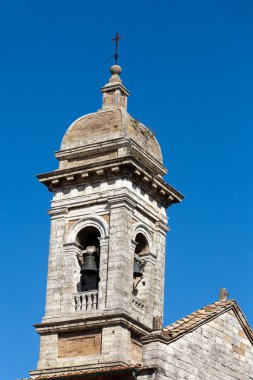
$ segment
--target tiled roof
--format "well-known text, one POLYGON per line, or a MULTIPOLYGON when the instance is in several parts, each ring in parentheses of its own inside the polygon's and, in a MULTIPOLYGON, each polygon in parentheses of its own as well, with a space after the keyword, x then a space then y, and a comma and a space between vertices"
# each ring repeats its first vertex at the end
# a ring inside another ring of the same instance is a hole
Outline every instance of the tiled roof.
MULTIPOLYGON (((123 372, 133 370, 141 370, 156 369, 152 367, 143 367, 139 364, 135 364, 133 365, 125 365, 110 367, 99 368, 82 370, 67 372, 55 374, 41 375, 43 376, 34 377, 35 380, 54 380, 66 378, 73 378, 78 377, 82 375, 94 375, 99 374, 97 375, 107 374, 115 372, 115 373, 119 372, 123 372)), ((29 380, 33 380, 31 379, 26 379, 29 380)))
POLYGON ((186 333, 191 331, 196 328, 212 319, 229 310, 232 309, 236 312, 237 316, 240 320, 242 325, 247 329, 248 333, 253 340, 253 333, 248 324, 246 319, 240 309, 235 300, 230 300, 225 302, 221 301, 215 302, 202 308, 183 318, 162 329, 161 335, 169 340, 176 338, 186 333))
MULTIPOLYGON (((162 329, 162 330, 154 332, 143 338, 143 342, 163 337, 166 341, 172 341, 208 322, 209 321, 230 310, 233 310, 245 333, 253 345, 253 333, 244 315, 234 299, 225 302, 221 301, 215 302, 202 308, 162 329)), ((142 367, 141 364, 136 364, 132 365, 123 365, 119 366, 90 369, 66 372, 55 374, 50 374, 32 377, 35 380, 54 380, 67 378, 72 379, 78 378, 83 375, 98 375, 122 372, 127 372, 133 370, 140 372, 147 370, 155 371, 156 367, 142 367)), ((22 379, 25 380, 32 380, 32 379, 22 379)))

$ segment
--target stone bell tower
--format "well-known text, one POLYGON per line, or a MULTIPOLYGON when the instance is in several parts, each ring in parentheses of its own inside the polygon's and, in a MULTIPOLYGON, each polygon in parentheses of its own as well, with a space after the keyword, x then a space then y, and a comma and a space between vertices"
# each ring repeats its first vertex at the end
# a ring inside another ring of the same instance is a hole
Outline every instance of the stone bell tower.
POLYGON ((50 213, 51 219, 50 244, 45 315, 40 324, 35 325, 37 331, 40 335, 40 354, 37 369, 30 372, 32 378, 51 378, 68 373, 69 378, 79 371, 86 369, 101 371, 107 368, 136 365, 142 362, 142 348, 141 339, 154 330, 161 327, 163 311, 165 239, 167 230, 166 208, 182 200, 183 196, 163 180, 166 170, 163 164, 160 146, 151 131, 128 114, 127 107, 128 90, 124 87, 120 78, 121 67, 115 64, 110 70, 112 75, 108 83, 101 90, 103 97, 102 108, 96 112, 81 117, 72 123, 64 135, 60 149, 55 155, 59 162, 59 170, 37 176, 41 182, 53 193, 50 213))

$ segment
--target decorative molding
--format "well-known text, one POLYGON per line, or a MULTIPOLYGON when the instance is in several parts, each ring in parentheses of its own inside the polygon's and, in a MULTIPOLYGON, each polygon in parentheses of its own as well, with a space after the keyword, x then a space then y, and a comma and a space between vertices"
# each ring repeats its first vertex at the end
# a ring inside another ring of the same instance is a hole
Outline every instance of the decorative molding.
POLYGON ((144 259, 146 263, 147 262, 151 262, 149 263, 155 264, 157 258, 156 254, 155 254, 151 252, 147 252, 149 253, 145 253, 141 254, 141 259, 144 259))
POLYGON ((37 176, 40 181, 47 186, 50 191, 54 191, 58 189, 68 187, 70 183, 75 183, 78 185, 86 183, 88 177, 91 177, 91 181, 95 181, 96 177, 101 178, 109 177, 119 175, 121 170, 128 176, 132 176, 142 184, 146 192, 150 194, 150 193, 166 207, 168 207, 174 203, 181 202, 184 197, 175 189, 164 181, 161 176, 144 164, 136 157, 127 155, 125 156, 111 159, 105 162, 94 162, 87 165, 83 165, 78 167, 61 170, 56 170, 52 172, 43 174, 37 176), (113 170, 116 166, 117 170, 113 170), (67 180, 71 178, 71 181, 67 180))
POLYGON ((125 207, 127 206, 131 211, 137 207, 137 202, 133 201, 128 195, 129 194, 124 194, 126 195, 121 195, 115 196, 108 198, 108 204, 111 209, 121 207, 125 207))
POLYGON ((153 330, 161 330, 162 328, 162 316, 160 315, 158 316, 154 316, 153 319, 153 330))
POLYGON ((97 215, 88 215, 83 218, 75 223, 71 228, 68 234, 67 238, 66 243, 72 243, 76 242, 76 237, 79 232, 84 228, 92 226, 98 229, 100 233, 101 238, 106 238, 109 234, 109 227, 106 221, 101 217, 97 215))
POLYGON ((132 239, 131 242, 131 247, 132 251, 135 251, 136 245, 137 247, 137 242, 136 241, 132 239))
POLYGON ((165 225, 167 224, 162 223, 159 221, 157 221, 155 225, 156 232, 157 231, 158 231, 164 234, 165 236, 166 234, 170 229, 169 226, 165 225))
POLYGON ((107 247, 109 243, 109 236, 104 236, 106 237, 100 237, 98 238, 100 245, 100 247, 107 247))
POLYGON ((66 215, 67 213, 68 215, 68 208, 66 207, 63 207, 61 208, 50 209, 48 212, 48 213, 51 217, 52 219, 54 218, 58 218, 66 215))
POLYGON ((142 222, 138 222, 133 225, 133 228, 134 240, 136 236, 139 233, 143 234, 147 240, 149 247, 150 250, 152 250, 153 246, 153 235, 149 228, 143 223, 142 222))
POLYGON ((74 248, 79 250, 82 249, 82 246, 75 241, 76 242, 67 242, 63 243, 63 245, 64 249, 68 249, 72 250, 74 248))

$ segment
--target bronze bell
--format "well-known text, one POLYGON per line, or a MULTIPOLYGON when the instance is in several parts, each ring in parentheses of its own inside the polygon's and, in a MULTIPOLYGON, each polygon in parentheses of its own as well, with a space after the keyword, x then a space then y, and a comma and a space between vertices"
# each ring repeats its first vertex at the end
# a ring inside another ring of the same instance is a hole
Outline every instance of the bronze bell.
POLYGON ((95 257, 94 255, 90 254, 89 254, 84 257, 84 261, 80 272, 82 274, 87 274, 96 273, 98 271, 97 268, 95 257))
POLYGON ((142 277, 143 275, 142 271, 141 262, 139 255, 135 254, 134 259, 134 265, 133 276, 136 277, 142 277))

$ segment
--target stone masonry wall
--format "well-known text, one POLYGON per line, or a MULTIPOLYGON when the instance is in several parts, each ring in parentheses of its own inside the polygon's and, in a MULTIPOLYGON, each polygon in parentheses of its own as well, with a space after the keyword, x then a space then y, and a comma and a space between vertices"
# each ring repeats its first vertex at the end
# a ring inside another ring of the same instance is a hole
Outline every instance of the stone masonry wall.
POLYGON ((58 357, 61 358, 61 357, 65 358, 83 356, 93 355, 100 354, 101 350, 101 330, 97 329, 93 329, 93 330, 81 332, 77 332, 63 333, 58 335, 58 357))
POLYGON ((157 226, 155 237, 155 252, 157 257, 156 261, 155 270, 154 283, 154 287, 153 294, 154 292, 154 297, 153 316, 163 316, 164 294, 164 277, 165 255, 166 232, 161 227, 157 226))
MULTIPOLYGON (((93 188, 89 183, 90 191, 79 191, 74 187, 61 193, 57 192, 52 203, 50 247, 47 291, 46 313, 42 323, 57 323, 68 320, 72 321, 91 316, 96 318, 102 315, 103 311, 115 313, 124 311, 129 314, 140 323, 152 328, 153 316, 162 315, 163 299, 163 277, 165 233, 163 229, 166 223, 164 211, 154 200, 150 201, 147 193, 143 194, 140 189, 134 187, 130 180, 125 178, 114 181, 114 187, 109 190, 106 181, 93 188), (83 307, 76 308, 75 300, 77 295, 82 293, 78 287, 80 280, 80 269, 76 255, 80 250, 76 241, 76 235, 81 227, 92 225, 101 226, 100 251, 100 280, 98 294, 98 307, 93 309, 83 307), (146 269, 145 288, 143 292, 146 306, 145 310, 139 309, 133 310, 133 275, 134 253, 133 249, 134 225, 140 225, 150 232, 150 248, 152 255, 146 269)), ((108 322, 108 327, 102 329, 101 352, 96 348, 92 355, 86 355, 83 346, 84 338, 78 338, 77 342, 72 339, 67 342, 63 341, 59 344, 57 332, 52 330, 41 335, 40 357, 38 364, 38 369, 58 368, 68 366, 85 366, 111 362, 116 363, 127 363, 139 361, 140 352, 136 348, 134 357, 132 356, 130 331, 123 326, 111 327, 108 322)), ((95 341, 85 339, 88 345, 95 341)))
POLYGON ((109 327, 105 327, 100 331, 96 330, 92 331, 88 330, 72 332, 48 334, 41 336, 40 349, 40 358, 37 365, 38 370, 45 370, 57 368, 61 368, 75 366, 103 366, 109 363, 112 365, 125 364, 130 364, 131 360, 131 341, 130 332, 126 327, 120 326, 108 326, 109 327))
MULTIPOLYGON (((57 192, 52 203, 52 209, 50 247, 47 294, 45 318, 63 317, 75 313, 74 294, 79 291, 78 286, 80 279, 80 270, 76 256, 79 251, 78 247, 66 243, 71 223, 76 223, 84 217, 89 218, 89 215, 103 215, 107 212, 108 222, 108 236, 100 241, 101 245, 100 277, 99 292, 99 310, 117 308, 123 308, 131 312, 133 268, 133 254, 131 245, 134 238, 133 224, 136 220, 152 232, 152 246, 150 250, 154 256, 153 263, 147 263, 145 285, 142 290, 148 310, 145 310, 145 323, 152 325, 152 317, 162 315, 163 305, 164 273, 165 235, 164 229, 160 228, 161 222, 154 224, 154 216, 167 223, 162 210, 155 204, 149 202, 148 194, 141 193, 140 189, 133 188, 131 181, 125 178, 117 180, 114 184, 115 188, 109 190, 107 182, 93 188, 88 184, 92 188, 90 192, 79 192, 77 188, 73 188, 61 195, 57 192), (146 208, 145 212, 136 211, 136 202, 141 204, 142 208, 146 208), (147 210, 153 213, 152 217, 147 218, 147 210), (87 205, 87 200, 93 201, 91 205, 87 205), (109 205, 106 193, 110 198, 109 205)), ((144 323, 142 314, 138 315, 144 323)))
POLYGON ((194 331, 185 335, 177 340, 169 344, 158 342, 147 343, 144 347, 143 352, 143 365, 157 365, 159 369, 155 379, 175 379, 179 380, 183 379, 192 380, 248 380, 253 379, 253 349, 251 344, 244 332, 234 313, 229 311, 198 328, 194 331))
POLYGON ((65 221, 64 215, 59 214, 59 215, 52 216, 51 222, 49 258, 48 266, 49 268, 48 272, 47 285, 46 308, 46 316, 51 317, 56 316, 60 314, 61 280, 62 276, 63 254, 62 256, 63 248, 63 240, 65 229, 66 219, 65 221))
POLYGON ((107 290, 106 309, 121 308, 130 309, 131 299, 133 264, 133 256, 131 255, 132 225, 132 217, 133 211, 131 207, 124 202, 122 203, 116 203, 111 205, 110 215, 109 246, 107 290))

